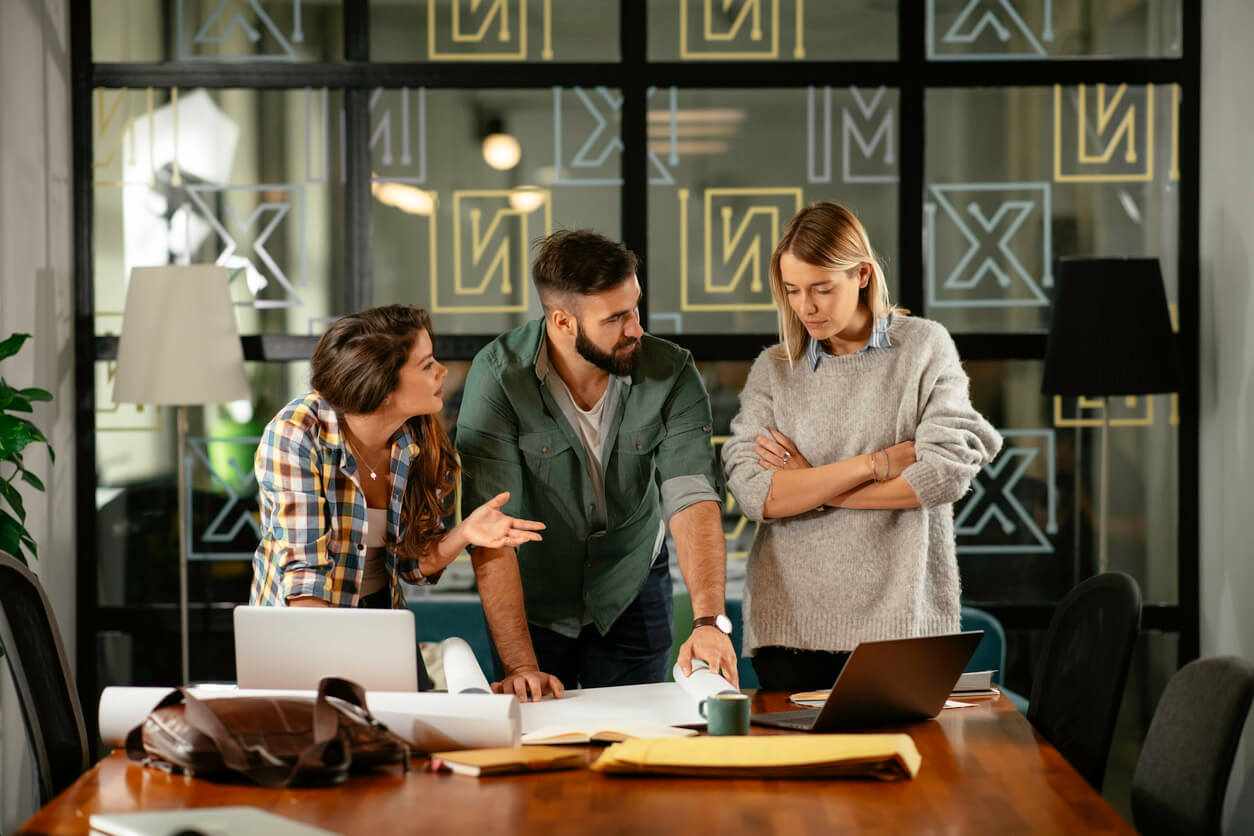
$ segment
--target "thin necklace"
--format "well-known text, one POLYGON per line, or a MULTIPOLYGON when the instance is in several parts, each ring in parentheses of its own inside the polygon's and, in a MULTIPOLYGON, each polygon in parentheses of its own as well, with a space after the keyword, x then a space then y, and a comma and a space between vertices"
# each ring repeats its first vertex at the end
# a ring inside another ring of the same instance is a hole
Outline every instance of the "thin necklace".
MULTIPOLYGON (((354 451, 356 456, 365 466, 369 473, 371 480, 377 480, 377 473, 375 468, 373 468, 362 452, 358 451, 354 451)), ((390 454, 388 460, 390 464, 390 454)))

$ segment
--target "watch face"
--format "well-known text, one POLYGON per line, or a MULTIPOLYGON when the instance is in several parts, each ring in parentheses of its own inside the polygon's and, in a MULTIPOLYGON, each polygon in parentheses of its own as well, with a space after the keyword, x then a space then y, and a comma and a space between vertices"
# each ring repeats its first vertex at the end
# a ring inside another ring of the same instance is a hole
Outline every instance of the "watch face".
POLYGON ((732 631, 732 623, 729 617, 724 614, 719 614, 715 619, 715 626, 724 633, 730 635, 732 631))

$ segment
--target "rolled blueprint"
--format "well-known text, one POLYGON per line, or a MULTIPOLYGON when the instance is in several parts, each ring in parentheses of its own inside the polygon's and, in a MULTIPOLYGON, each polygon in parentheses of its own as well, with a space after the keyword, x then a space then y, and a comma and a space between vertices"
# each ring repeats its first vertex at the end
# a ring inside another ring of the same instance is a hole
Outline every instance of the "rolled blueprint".
POLYGON ((453 637, 445 640, 440 644, 447 689, 450 694, 466 693, 471 694, 492 694, 491 687, 468 643, 463 638, 453 637))
MULTIPOLYGON (((459 749, 512 747, 520 745, 521 717, 517 697, 492 694, 488 682, 467 643, 458 637, 442 643, 443 660, 450 693, 371 691, 366 692, 366 705, 377 719, 409 743, 415 751, 437 751, 459 749)), ((99 727, 102 742, 110 746, 124 746, 126 737, 172 689, 163 687, 110 686, 103 690, 99 705, 99 727)), ((239 689, 232 685, 202 685, 188 689, 195 697, 207 699, 271 696, 316 696, 313 690, 285 690, 239 689)))

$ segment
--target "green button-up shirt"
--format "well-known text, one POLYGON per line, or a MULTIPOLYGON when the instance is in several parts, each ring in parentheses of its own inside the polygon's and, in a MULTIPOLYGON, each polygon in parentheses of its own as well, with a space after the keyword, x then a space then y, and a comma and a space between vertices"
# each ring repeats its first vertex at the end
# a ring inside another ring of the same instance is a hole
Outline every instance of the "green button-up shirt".
POLYGON ((712 420, 708 395, 688 351, 646 333, 633 375, 611 378, 602 437, 602 491, 598 492, 589 475, 587 455, 571 418, 569 397, 546 360, 544 323, 541 318, 503 334, 478 353, 467 377, 455 437, 462 464, 462 507, 464 515, 502 491, 510 491, 506 514, 545 522, 542 542, 522 544, 518 556, 528 621, 574 638, 588 620, 604 634, 640 592, 655 556, 662 521, 696 501, 721 501, 721 477, 711 446, 712 420))

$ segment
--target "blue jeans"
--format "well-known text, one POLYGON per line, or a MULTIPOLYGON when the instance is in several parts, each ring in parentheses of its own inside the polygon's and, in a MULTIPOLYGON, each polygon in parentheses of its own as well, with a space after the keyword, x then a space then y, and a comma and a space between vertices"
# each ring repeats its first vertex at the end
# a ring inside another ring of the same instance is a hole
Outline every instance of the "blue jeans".
MULTIPOLYGON (((673 638, 673 595, 666 544, 650 572, 640 593, 602 637, 595 625, 585 625, 578 637, 572 638, 533 624, 527 625, 540 670, 557 677, 567 689, 640 684, 666 681, 673 638)), ((504 678, 504 669, 493 645, 492 657, 497 680, 504 678)))

